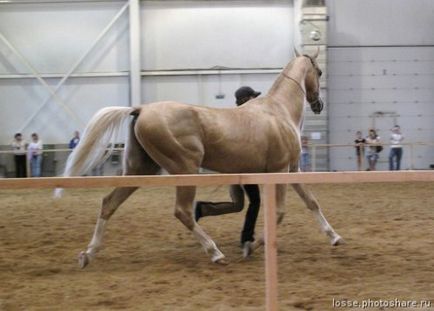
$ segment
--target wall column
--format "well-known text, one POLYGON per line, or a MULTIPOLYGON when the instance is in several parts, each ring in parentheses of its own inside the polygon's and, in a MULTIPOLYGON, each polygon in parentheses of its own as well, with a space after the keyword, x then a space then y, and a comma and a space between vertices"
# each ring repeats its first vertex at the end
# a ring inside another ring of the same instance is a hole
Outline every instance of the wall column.
POLYGON ((140 0, 129 0, 129 18, 130 54, 130 106, 137 106, 141 104, 141 64, 140 57, 141 59, 140 46, 140 0))

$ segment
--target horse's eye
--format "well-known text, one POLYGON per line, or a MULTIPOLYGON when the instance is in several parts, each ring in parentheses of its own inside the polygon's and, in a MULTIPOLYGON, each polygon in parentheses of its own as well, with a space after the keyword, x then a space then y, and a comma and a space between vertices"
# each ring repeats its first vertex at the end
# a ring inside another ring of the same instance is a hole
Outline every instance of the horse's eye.
POLYGON ((322 76, 322 72, 319 68, 318 70, 318 76, 321 77, 322 76))

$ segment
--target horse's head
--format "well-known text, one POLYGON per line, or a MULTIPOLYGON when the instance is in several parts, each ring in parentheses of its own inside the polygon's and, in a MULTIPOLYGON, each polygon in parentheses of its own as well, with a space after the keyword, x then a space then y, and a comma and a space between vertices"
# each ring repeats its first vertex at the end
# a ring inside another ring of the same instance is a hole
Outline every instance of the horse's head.
POLYGON ((312 110, 316 114, 320 114, 324 106, 323 102, 319 95, 320 88, 320 84, 319 80, 323 72, 319 68, 316 60, 319 54, 319 47, 317 51, 313 56, 307 55, 301 55, 296 49, 295 52, 297 57, 304 57, 309 60, 310 66, 308 67, 304 83, 305 81, 306 98, 310 105, 312 110))

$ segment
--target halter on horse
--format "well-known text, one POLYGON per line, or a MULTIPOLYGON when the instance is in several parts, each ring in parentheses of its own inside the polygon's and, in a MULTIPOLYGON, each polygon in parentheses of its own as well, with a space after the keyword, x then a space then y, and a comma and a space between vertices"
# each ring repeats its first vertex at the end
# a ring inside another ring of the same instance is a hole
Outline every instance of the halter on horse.
MULTIPOLYGON (((129 133, 124 161, 124 175, 146 175, 157 174, 163 169, 172 174, 196 174, 201 167, 224 173, 285 172, 297 172, 301 148, 300 131, 304 116, 304 99, 306 98, 315 113, 320 113, 324 105, 319 97, 319 79, 321 72, 316 63, 317 52, 315 56, 299 55, 286 66, 276 80, 266 96, 254 99, 239 107, 228 109, 217 109, 183 104, 175 102, 161 102, 148 104, 137 107, 108 107, 101 110, 90 120, 80 142, 68 159, 64 176, 81 175, 94 166, 104 155, 105 149, 125 121, 129 121, 129 133)), ((225 256, 217 247, 215 243, 195 221, 192 212, 192 206, 195 195, 196 187, 188 186, 179 186, 176 190, 175 216, 191 231, 214 262, 225 263, 225 256)), ((93 259, 101 245, 107 221, 116 210, 137 188, 133 187, 121 187, 115 189, 104 198, 92 240, 85 251, 81 252, 78 263, 83 268, 93 259)), ((329 237, 332 245, 338 245, 342 240, 325 219, 315 198, 303 185, 297 184, 293 187, 319 221, 321 228, 329 237)), ((278 185, 276 198, 279 224, 284 216, 286 185, 278 185)), ((252 250, 262 243, 264 239, 259 239, 252 246, 252 250)))

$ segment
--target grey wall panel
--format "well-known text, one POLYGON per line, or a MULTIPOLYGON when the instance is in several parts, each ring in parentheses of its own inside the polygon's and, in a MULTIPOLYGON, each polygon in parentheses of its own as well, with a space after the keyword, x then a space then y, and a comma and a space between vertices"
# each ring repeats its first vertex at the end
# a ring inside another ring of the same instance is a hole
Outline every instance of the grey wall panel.
MULTIPOLYGON (((26 4, 10 4, 1 6, 0 15, 0 31, 35 68, 39 73, 65 73, 90 46, 101 32, 118 12, 122 6, 123 2, 107 3, 90 3, 26 4)), ((79 72, 94 71, 99 72, 128 70, 128 16, 125 12, 99 44, 93 53, 89 55, 85 62, 78 70, 79 72)), ((28 69, 0 42, 0 73, 29 73, 28 69)))
MULTIPOLYGON (((0 31, 15 48, 44 78, 47 84, 53 89, 61 79, 55 78, 46 78, 47 73, 61 76, 67 72, 93 44, 99 35, 123 6, 125 2, 94 3, 90 2, 78 3, 64 3, 1 4, 0 17, 0 31)), ((24 124, 45 101, 49 96, 49 92, 35 78, 7 78, 3 77, 0 81, 2 116, 0 123, 0 141, 7 145, 15 132, 22 131, 28 140, 31 132, 38 132, 45 143, 65 143, 76 129, 83 131, 83 126, 96 111, 102 107, 114 105, 129 105, 128 77, 111 77, 69 78, 59 90, 58 95, 78 119, 78 121, 57 104, 57 100, 52 98, 23 130, 24 124)), ((129 70, 128 41, 128 16, 126 10, 73 73, 81 73, 120 72, 129 70)), ((0 75, 28 74, 32 71, 9 49, 5 43, 0 41, 0 75)))
POLYGON ((362 1, 358 0, 329 0, 327 3, 329 10, 330 19, 329 24, 329 45, 334 46, 369 46, 378 45, 382 46, 395 45, 434 45, 434 36, 432 35, 434 10, 434 2, 430 0, 366 0, 362 1))
MULTIPOLYGON (((28 141, 32 132, 38 132, 45 143, 64 143, 68 141, 74 130, 82 131, 84 124, 88 122, 92 115, 101 108, 108 106, 128 106, 128 78, 124 77, 117 78, 100 78, 96 79, 78 78, 68 81, 59 94, 60 98, 64 99, 65 103, 73 112, 82 123, 79 123, 61 107, 52 101, 39 113, 22 133, 28 141)), ((36 81, 32 79, 23 79, 18 85, 16 80, 2 80, 0 84, 0 94, 8 94, 0 99, 2 110, 0 128, 0 141, 7 145, 11 140, 14 134, 36 110, 47 96, 47 91, 36 81)), ((48 79, 49 86, 54 86, 59 79, 48 79)))
POLYGON ((159 101, 172 100, 192 104, 220 108, 229 108, 235 106, 235 100, 234 93, 241 85, 248 85, 265 95, 277 77, 277 74, 239 74, 227 75, 202 75, 172 76, 146 77, 142 79, 143 94, 142 99, 143 103, 147 103, 159 101), (216 98, 217 95, 224 95, 224 99, 216 98))
MULTIPOLYGON (((292 57, 293 0, 267 1, 253 0, 249 1, 141 1, 142 69, 184 69, 209 68, 217 65, 240 68, 283 67, 292 57)), ((30 3, 1 5, 0 16, 0 31, 39 72, 44 75, 65 73, 89 47, 126 2, 121 1, 109 2, 54 3, 30 3)), ((128 76, 121 76, 129 70, 128 9, 75 71, 80 74, 112 72, 115 77, 70 77, 59 92, 59 96, 78 116, 85 123, 95 111, 104 106, 129 104, 128 76)), ((234 102, 233 93, 239 86, 247 84, 266 93, 277 75, 272 74, 222 75, 223 76, 162 76, 142 79, 143 102, 147 102, 170 99, 188 103, 220 107, 232 107, 234 102), (221 92, 226 95, 224 99, 218 99, 214 96, 221 92)), ((11 78, 16 74, 27 74, 31 71, 0 41, 0 75, 4 75, 0 80, 0 107, 4 107, 0 124, 0 143, 7 144, 11 137, 44 101, 49 93, 35 79, 11 78)), ((51 99, 46 106, 23 131, 26 137, 33 131, 38 131, 46 143, 64 143, 74 130, 82 127, 51 99)), ((56 78, 46 78, 47 83, 53 88, 60 80, 56 78)))
POLYGON ((147 103, 163 101, 176 101, 193 104, 200 104, 199 95, 199 87, 196 76, 153 76, 151 77, 146 77, 142 79, 142 102, 147 103))
MULTIPOLYGON (((333 48, 329 50, 330 57, 328 82, 329 90, 329 120, 330 142, 335 144, 352 143, 357 130, 362 130, 365 136, 369 128, 375 126, 384 142, 389 142, 390 128, 395 122, 400 125, 408 143, 415 142, 434 142, 434 108, 432 104, 434 79, 434 48, 430 47, 376 47, 378 48, 333 48), (378 111, 387 113, 382 117, 372 118, 373 114, 378 111), (389 111, 397 115, 395 117, 388 115, 389 111)), ((355 163, 354 156, 351 151, 338 151, 334 150, 331 154, 331 168, 339 170, 347 169, 355 163)), ((421 151, 415 160, 414 168, 428 168, 428 163, 433 161, 429 152, 421 151)), ((410 167, 409 151, 405 149, 405 160, 402 167, 410 167)), ((385 162, 387 156, 388 149, 380 155, 385 162)), ((387 169, 386 163, 380 164, 379 168, 387 169)))
POLYGON ((281 1, 146 1, 142 2, 142 54, 143 68, 147 70, 162 69, 197 68, 210 68, 214 66, 223 66, 235 68, 248 68, 281 67, 286 64, 292 53, 293 32, 291 26, 293 22, 293 8, 292 1, 281 1))

